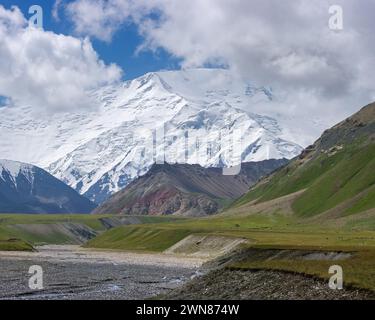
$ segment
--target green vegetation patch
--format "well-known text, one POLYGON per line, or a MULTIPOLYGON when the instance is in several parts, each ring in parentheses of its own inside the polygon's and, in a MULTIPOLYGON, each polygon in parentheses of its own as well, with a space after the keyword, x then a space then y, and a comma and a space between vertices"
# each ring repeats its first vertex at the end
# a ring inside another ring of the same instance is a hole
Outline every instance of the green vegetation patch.
POLYGON ((375 292, 375 250, 364 250, 362 251, 354 252, 352 257, 347 259, 331 261, 325 260, 312 260, 292 259, 256 260, 258 261, 247 260, 235 263, 227 267, 234 269, 255 270, 272 270, 294 272, 310 276, 313 276, 327 280, 327 286, 330 275, 328 272, 330 266, 335 265, 339 265, 343 268, 344 286, 352 286, 365 289, 369 289, 375 292))
POLYGON ((190 234, 190 230, 178 229, 177 230, 160 228, 156 224, 154 227, 122 226, 109 230, 106 232, 87 242, 85 246, 90 247, 111 249, 130 250, 141 251, 160 252, 165 250, 190 234))
MULTIPOLYGON (((332 208, 345 201, 350 199, 369 188, 375 186, 375 145, 371 145, 358 150, 350 150, 345 152, 339 157, 341 161, 316 180, 292 205, 293 209, 298 215, 305 216, 310 216, 318 214, 332 208)), ((364 207, 371 207, 375 200, 368 198, 350 210, 351 213, 356 213, 364 207)))
POLYGON ((242 205, 254 200, 258 200, 259 202, 263 202, 287 195, 308 188, 317 179, 334 167, 343 157, 345 153, 341 152, 330 157, 322 155, 300 166, 296 161, 291 163, 274 174, 267 183, 260 184, 255 187, 248 193, 234 203, 234 207, 242 205))
POLYGON ((105 230, 103 225, 99 219, 106 217, 113 217, 110 215, 105 215, 100 216, 94 215, 70 215, 66 214, 50 215, 45 214, 41 215, 33 214, 0 214, 0 225, 8 225, 31 224, 45 224, 68 223, 78 223, 86 225, 91 228, 97 231, 105 230))
POLYGON ((362 230, 353 231, 347 230, 341 230, 317 224, 300 223, 292 218, 279 215, 270 216, 257 215, 240 217, 225 216, 205 218, 185 219, 167 223, 142 225, 124 226, 109 230, 86 243, 90 247, 130 250, 163 251, 190 234, 206 234, 222 236, 245 238, 255 245, 276 247, 281 246, 293 247, 326 248, 330 247, 341 248, 354 246, 358 248, 369 247, 375 247, 375 232, 362 230))
POLYGON ((263 202, 275 199, 301 190, 305 190, 292 204, 293 211, 300 217, 310 217, 322 213, 343 203, 348 202, 342 215, 349 215, 361 212, 375 207, 375 144, 359 145, 347 145, 343 149, 330 154, 324 153, 304 163, 298 160, 294 161, 271 176, 256 186, 232 205, 232 209, 252 201, 263 202))
MULTIPOLYGON (((361 198, 354 203, 351 207, 346 210, 346 213, 350 215, 353 214, 366 211, 370 209, 375 208, 375 185, 373 185, 373 186, 369 188, 361 198)), ((375 219, 373 219, 374 224, 375 223, 375 219)), ((375 170, 375 168, 372 169, 375 170)))
POLYGON ((32 245, 31 244, 19 239, 10 239, 6 240, 0 240, 0 251, 33 251, 34 249, 32 245))

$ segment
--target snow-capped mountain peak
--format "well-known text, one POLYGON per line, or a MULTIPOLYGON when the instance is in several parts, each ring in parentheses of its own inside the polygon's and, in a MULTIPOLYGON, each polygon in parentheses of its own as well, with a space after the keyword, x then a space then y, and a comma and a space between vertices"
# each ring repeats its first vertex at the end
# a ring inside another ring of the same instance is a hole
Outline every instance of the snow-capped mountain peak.
POLYGON ((5 138, 0 141, 0 154, 10 158, 36 164, 45 168, 52 174, 91 199, 99 203, 115 192, 123 188, 137 177, 146 173, 155 162, 159 162, 199 164, 204 167, 217 166, 231 166, 240 160, 248 162, 268 159, 293 158, 303 149, 286 135, 284 127, 274 118, 247 111, 264 102, 270 103, 273 98, 272 89, 257 86, 234 76, 228 70, 208 69, 189 70, 149 73, 139 78, 116 85, 104 87, 91 93, 94 99, 100 100, 101 108, 90 111, 35 117, 29 108, 12 107, 0 108, 0 135, 5 138))
POLYGON ((33 180, 33 166, 29 164, 22 163, 17 161, 12 161, 4 159, 0 159, 0 177, 4 182, 6 178, 11 179, 15 186, 17 187, 17 179, 16 179, 20 174, 24 176, 30 183, 32 186, 33 180))

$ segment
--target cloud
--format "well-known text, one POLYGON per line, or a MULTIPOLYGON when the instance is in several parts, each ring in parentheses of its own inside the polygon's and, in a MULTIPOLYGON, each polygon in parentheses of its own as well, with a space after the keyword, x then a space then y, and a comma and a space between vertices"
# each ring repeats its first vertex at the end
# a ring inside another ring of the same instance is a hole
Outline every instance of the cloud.
POLYGON ((51 11, 52 16, 56 21, 60 21, 59 11, 63 3, 63 0, 56 0, 52 8, 52 13, 51 11))
POLYGON ((375 2, 371 0, 354 1, 350 0, 336 0, 335 4, 343 6, 345 28, 341 31, 330 30, 328 26, 330 1, 326 0, 312 1, 308 0, 288 1, 273 0, 257 1, 235 0, 139 0, 135 1, 125 0, 76 0, 69 5, 68 12, 78 34, 87 34, 109 42, 114 33, 128 21, 137 23, 144 40, 141 50, 155 50, 161 47, 182 60, 182 67, 189 68, 210 65, 224 65, 245 78, 261 84, 271 85, 280 96, 288 92, 288 103, 294 99, 306 113, 307 102, 296 100, 302 97, 329 106, 326 110, 334 114, 339 112, 341 116, 346 116, 361 105, 374 99, 372 75, 375 70, 373 55, 375 44, 373 40, 375 2))
POLYGON ((99 58, 88 38, 80 39, 45 31, 29 26, 24 16, 17 7, 12 7, 9 11, 0 5, 0 96, 8 97, 13 104, 31 106, 34 110, 51 112, 72 110, 82 108, 92 108, 95 104, 88 95, 87 91, 96 87, 119 80, 121 76, 121 69, 115 65, 106 65, 99 58))
POLYGON ((75 30, 76 34, 83 34, 96 37, 97 38, 104 41, 110 41, 113 35, 130 16, 131 1, 111 0, 107 1, 95 0, 81 0, 70 3, 66 5, 66 10, 68 14, 74 22, 75 30))

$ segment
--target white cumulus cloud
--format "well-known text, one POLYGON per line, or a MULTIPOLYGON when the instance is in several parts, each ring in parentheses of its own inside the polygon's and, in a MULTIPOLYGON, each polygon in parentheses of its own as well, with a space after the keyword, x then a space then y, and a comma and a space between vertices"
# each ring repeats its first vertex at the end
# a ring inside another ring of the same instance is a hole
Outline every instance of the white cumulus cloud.
POLYGON ((36 111, 49 112, 73 110, 77 108, 89 108, 94 107, 95 102, 90 99, 87 91, 96 87, 119 80, 121 76, 121 69, 115 65, 107 65, 99 59, 88 38, 81 39, 46 31, 30 26, 23 15, 16 6, 8 10, 0 5, 0 96, 7 97, 14 105, 25 105, 33 107, 36 111))
POLYGON ((93 36, 106 41, 110 41, 115 32, 124 26, 128 20, 138 24, 139 30, 144 39, 141 50, 154 50, 162 48, 182 60, 182 67, 187 68, 209 65, 223 65, 247 79, 251 79, 260 85, 272 86, 279 95, 289 97, 277 108, 284 108, 283 112, 302 112, 306 114, 322 110, 337 120, 352 113, 362 105, 375 99, 372 77, 375 70, 375 60, 373 56, 375 45, 373 39, 375 2, 371 0, 354 1, 350 0, 336 0, 334 4, 342 6, 344 15, 344 29, 340 31, 329 30, 330 8, 333 2, 326 0, 305 0, 291 1, 269 0, 136 0, 76 0, 67 5, 67 12, 75 27, 76 32, 93 36), (290 107, 292 102, 300 108, 290 107))

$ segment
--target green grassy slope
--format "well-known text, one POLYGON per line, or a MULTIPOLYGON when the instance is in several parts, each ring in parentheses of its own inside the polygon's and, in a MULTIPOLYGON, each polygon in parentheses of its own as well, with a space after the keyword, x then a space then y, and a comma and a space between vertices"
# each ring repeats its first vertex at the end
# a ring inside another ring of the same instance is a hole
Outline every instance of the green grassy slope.
POLYGON ((364 227, 352 230, 346 225, 338 227, 334 225, 324 226, 313 223, 299 224, 297 220, 281 216, 271 216, 267 217, 256 215, 249 217, 218 217, 187 219, 179 221, 156 224, 149 224, 129 226, 123 226, 109 230, 88 242, 86 246, 91 247, 146 251, 163 251, 188 235, 193 234, 208 234, 233 237, 238 237, 248 239, 252 245, 263 247, 273 247, 324 248, 339 248, 344 249, 348 247, 367 248, 375 248, 375 230, 369 230, 364 227))
MULTIPOLYGON (((112 215, 30 215, 8 214, 0 214, 0 250, 32 250, 32 245, 47 244, 62 244, 71 243, 72 239, 63 232, 62 232, 55 226, 60 223, 72 223, 84 225, 100 233, 104 232, 105 228, 100 219, 105 218, 119 217, 112 215), (26 228, 30 225, 37 226, 43 226, 43 228, 26 228)), ((171 222, 183 219, 176 217, 164 217, 140 216, 136 218, 142 223, 153 223, 155 224, 167 222, 171 222)))
POLYGON ((311 186, 314 182, 331 169, 340 161, 343 154, 340 154, 333 157, 329 157, 319 156, 316 160, 301 166, 296 162, 293 162, 287 166, 278 171, 273 175, 265 179, 255 186, 245 195, 236 201, 231 207, 237 207, 252 201, 256 200, 259 202, 263 202, 287 195, 301 190, 311 186))
POLYGON ((76 214, 78 215, 68 215, 64 214, 50 215, 28 214, 0 214, 0 226, 6 226, 20 224, 51 224, 68 222, 73 223, 79 223, 84 224, 90 227, 95 230, 103 230, 103 224, 99 220, 100 218, 107 217, 111 217, 111 215, 102 216, 84 215, 76 214))
POLYGON ((270 200, 293 193, 303 189, 307 190, 293 203, 293 208, 296 214, 304 216, 309 216, 321 213, 336 206, 342 202, 350 199, 362 192, 368 190, 364 197, 357 200, 351 207, 346 209, 346 213, 357 213, 375 207, 374 187, 375 181, 375 143, 358 148, 352 146, 348 146, 333 155, 322 155, 304 164, 299 164, 298 159, 272 176, 268 181, 264 181, 256 186, 247 194, 234 203, 233 207, 237 207, 253 201, 262 202, 270 200))
POLYGON ((28 242, 24 240, 18 239, 13 236, 9 230, 3 226, 0 225, 0 251, 31 251, 33 250, 33 246, 28 242))
MULTIPOLYGON (((375 144, 365 146, 361 148, 347 148, 335 156, 339 159, 332 168, 313 181, 309 187, 293 204, 293 209, 298 215, 309 216, 323 212, 336 206, 341 203, 354 197, 362 192, 374 187, 375 183, 375 144)), ((361 198, 354 204, 345 209, 345 212, 356 213, 360 212, 367 208, 371 208, 375 207, 375 198, 369 198, 367 193, 367 200, 361 198)))
POLYGON ((0 238, 0 245, 1 251, 33 251, 33 246, 29 243, 23 240, 17 239, 13 239, 1 240, 0 238))
POLYGON ((130 250, 143 251, 160 252, 165 250, 190 234, 189 230, 179 229, 164 229, 154 225, 152 228, 141 228, 134 226, 122 226, 115 228, 100 235, 86 243, 86 247, 104 248, 111 249, 130 250))
POLYGON ((308 148, 288 165, 255 185, 249 192, 234 203, 230 208, 236 208, 251 203, 260 203, 291 194, 298 191, 305 190, 292 204, 293 212, 300 217, 309 217, 323 213, 340 205, 337 214, 342 216, 359 213, 375 207, 375 103, 364 108, 359 112, 331 129, 326 131, 316 143, 308 148))

